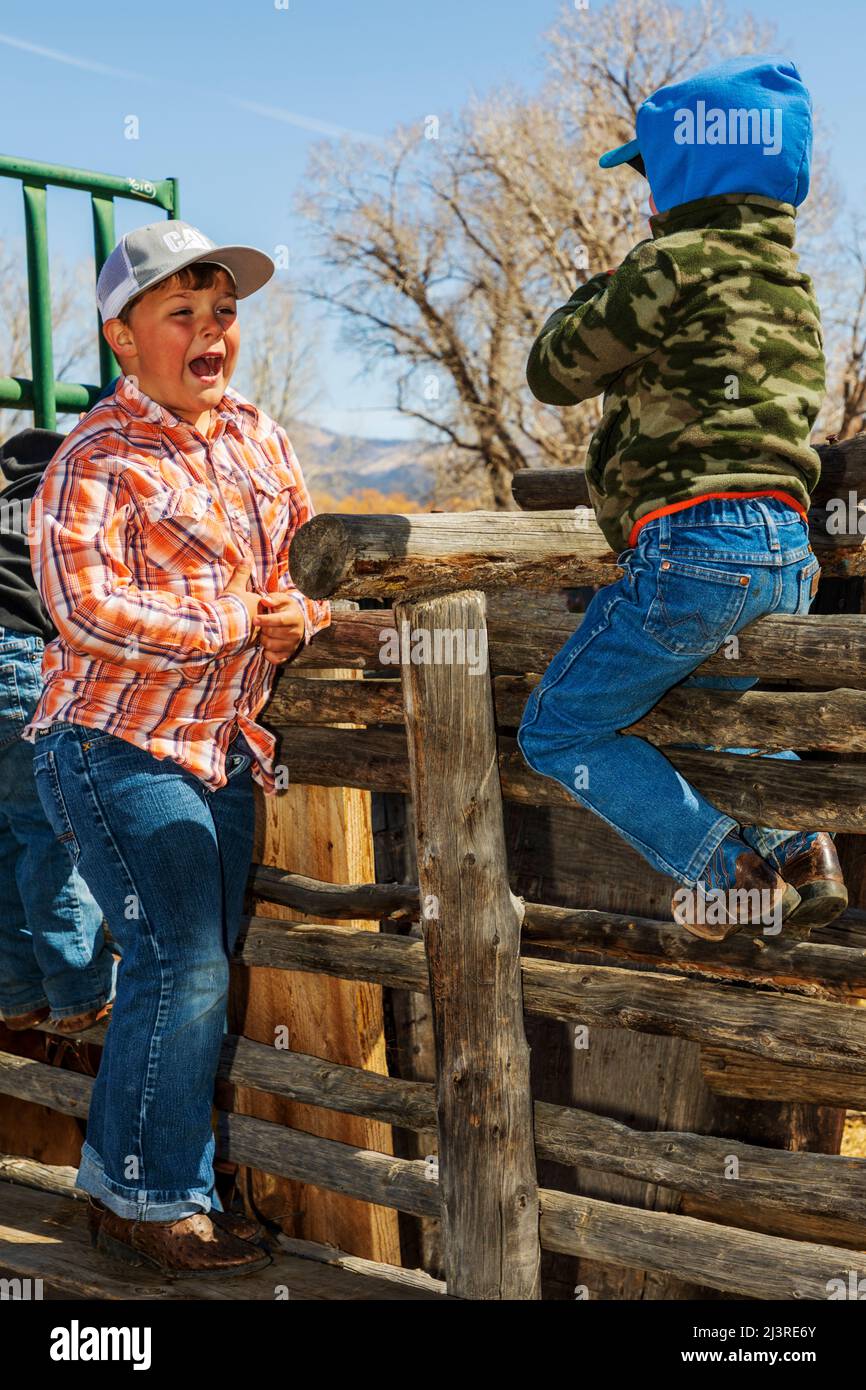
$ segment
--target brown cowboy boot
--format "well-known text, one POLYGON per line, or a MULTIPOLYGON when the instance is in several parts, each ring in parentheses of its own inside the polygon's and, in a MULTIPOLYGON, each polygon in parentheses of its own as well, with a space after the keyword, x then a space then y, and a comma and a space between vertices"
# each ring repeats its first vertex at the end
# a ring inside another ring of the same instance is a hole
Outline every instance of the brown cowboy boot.
POLYGON ((735 858, 733 879, 719 847, 714 853, 701 880, 694 888, 680 887, 673 895, 671 909, 673 918, 691 934, 706 940, 722 941, 748 925, 768 925, 778 911, 782 922, 787 919, 801 901, 798 891, 781 877, 770 864, 740 840, 744 848, 735 858))
POLYGON ((789 919, 792 935, 806 935, 814 927, 826 925, 840 915, 848 904, 848 894, 834 841, 828 832, 818 832, 810 845, 805 834, 794 835, 779 848, 774 855, 783 878, 798 891, 801 901, 791 914, 789 919))
POLYGON ((47 1005, 20 1015, 7 1017, 0 1019, 5 1027, 13 1031, 19 1031, 35 1027, 46 1020, 50 1014, 50 1009, 47 1005))
POLYGON ((113 1006, 113 999, 103 1005, 78 1015, 69 1016, 52 1021, 52 1027, 54 1031, 67 1036, 76 1035, 87 1030, 103 1019, 110 1018, 113 1006))
POLYGON ((148 1265, 163 1274, 178 1278, 205 1275, 209 1277, 235 1277, 267 1267, 272 1261, 270 1254, 259 1246, 222 1229, 203 1212, 172 1222, 142 1221, 122 1218, 106 1207, 99 1223, 96 1241, 97 1250, 109 1257, 133 1265, 148 1265))
MULTIPOLYGON (((259 1223, 244 1216, 218 1210, 212 1208, 208 1215, 216 1226, 241 1240, 256 1242, 264 1238, 264 1229, 259 1223)), ((87 1223, 92 1246, 96 1246, 99 1230, 106 1207, 100 1200, 88 1193, 87 1223)))

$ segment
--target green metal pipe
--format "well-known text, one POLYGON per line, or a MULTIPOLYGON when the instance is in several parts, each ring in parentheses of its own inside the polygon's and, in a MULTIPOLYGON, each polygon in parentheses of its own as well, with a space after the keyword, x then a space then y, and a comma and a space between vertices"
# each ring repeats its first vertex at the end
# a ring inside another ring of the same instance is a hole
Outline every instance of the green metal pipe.
POLYGON ((179 216, 179 183, 176 177, 155 181, 116 176, 0 155, 0 176, 20 178, 24 197, 30 322, 32 382, 22 378, 0 377, 0 406, 32 410, 37 427, 55 428, 57 413, 84 412, 94 404, 102 388, 121 372, 118 363, 98 327, 101 386, 55 382, 52 343, 51 301, 46 216, 46 186, 62 186, 90 193, 97 277, 115 242, 114 197, 122 197, 159 206, 170 218, 179 216))
MULTIPOLYGON (((115 232, 114 203, 112 198, 94 193, 91 197, 96 275, 97 279, 105 261, 115 245, 115 232)), ((97 311, 97 329, 99 348, 100 374, 102 386, 107 385, 121 370, 111 349, 102 332, 101 319, 97 311)))
POLYGON ((46 191, 45 186, 25 179, 22 186, 25 213, 31 356, 35 426, 54 430, 56 423, 52 335, 50 280, 49 276, 46 210, 46 191))
POLYGON ((153 181, 102 174, 97 172, 25 160, 12 156, 0 155, 0 175, 36 180, 44 185, 60 186, 113 196, 120 196, 157 205, 174 216, 177 199, 176 179, 153 181))
MULTIPOLYGON (((87 385, 55 381, 53 385, 53 393, 56 404, 56 411, 63 413, 77 413, 88 410, 96 401, 102 388, 98 385, 87 385)), ((35 406, 33 383, 25 378, 2 377, 0 381, 0 408, 32 410, 35 406)), ((53 424, 45 428, 55 428, 53 424)))

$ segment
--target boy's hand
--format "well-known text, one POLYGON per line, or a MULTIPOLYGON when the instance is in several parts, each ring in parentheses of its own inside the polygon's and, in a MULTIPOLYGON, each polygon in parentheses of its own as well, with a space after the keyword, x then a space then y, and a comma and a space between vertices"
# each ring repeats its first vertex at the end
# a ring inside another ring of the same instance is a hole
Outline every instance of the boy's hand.
POLYGON ((304 641, 305 633, 304 615, 296 599, 289 593, 278 591, 259 596, 259 602, 273 607, 277 611, 257 613, 254 620, 262 632, 262 647, 265 657, 274 664, 278 664, 292 657, 304 641))
POLYGON ((258 612, 258 607, 260 596, 246 587, 253 570, 253 555, 246 555, 236 567, 229 582, 223 592, 224 594, 231 593, 242 601, 254 627, 258 612))

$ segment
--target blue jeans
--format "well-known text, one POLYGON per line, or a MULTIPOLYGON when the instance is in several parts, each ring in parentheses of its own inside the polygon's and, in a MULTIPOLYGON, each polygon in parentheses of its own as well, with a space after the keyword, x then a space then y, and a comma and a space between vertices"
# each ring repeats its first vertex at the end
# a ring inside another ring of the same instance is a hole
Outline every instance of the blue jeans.
POLYGON ((44 643, 39 636, 0 626, 0 1016, 9 1018, 49 1006, 55 1018, 68 1017, 99 1007, 112 996, 115 961, 103 938, 103 912, 57 836, 42 807, 33 773, 33 746, 19 736, 35 710, 42 688, 41 666, 44 643))
POLYGON ((226 1024, 229 964, 239 932, 255 832, 251 750, 239 734, 227 753, 228 784, 215 792, 170 758, 160 759, 116 735, 66 722, 37 738, 34 769, 46 812, 65 833, 69 852, 104 908, 108 925, 122 952, 114 1008, 92 1096, 77 1183, 125 1219, 173 1221, 219 1205, 214 1195, 212 1108, 214 1081, 226 1024))
MULTIPOLYGON (((553 659, 526 704, 517 738, 528 766, 559 783, 580 803, 596 813, 659 871, 692 888, 701 878, 716 847, 731 830, 738 830, 755 851, 765 856, 797 832, 791 830, 739 825, 701 795, 654 745, 641 737, 620 732, 644 716, 673 685, 742 691, 756 684, 758 676, 690 676, 723 643, 734 665, 739 648, 734 634, 760 617, 773 613, 806 614, 810 608, 813 577, 821 567, 810 546, 807 524, 793 508, 779 499, 763 497, 744 499, 709 499, 643 524, 636 545, 618 554, 623 578, 595 593, 579 627, 553 659)), ((793 760, 797 754, 788 750, 766 756, 793 760)), ((726 753, 755 754, 757 749, 725 748, 726 753)))

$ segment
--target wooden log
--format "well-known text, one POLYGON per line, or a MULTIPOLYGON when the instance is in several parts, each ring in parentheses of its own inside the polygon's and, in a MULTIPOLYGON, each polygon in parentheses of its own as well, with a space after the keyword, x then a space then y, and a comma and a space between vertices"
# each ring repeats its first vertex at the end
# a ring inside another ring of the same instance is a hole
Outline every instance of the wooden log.
MULTIPOLYGON (((520 963, 526 1012, 646 1033, 658 1033, 823 1070, 838 1067, 866 1075, 866 1010, 833 1001, 814 1002, 797 995, 753 989, 733 990, 678 976, 603 966, 579 965, 522 957, 520 963)), ((424 989, 419 942, 403 937, 384 937, 375 933, 348 933, 345 929, 293 924, 290 932, 269 934, 269 959, 279 958, 287 968, 368 978, 399 988, 424 989)), ((262 924, 256 923, 255 939, 261 942, 262 924)))
MULTIPOLYGON (((412 794, 418 833, 417 859, 437 1055, 437 1108, 446 1280, 449 1292, 480 1299, 540 1298, 538 1203, 533 1142, 528 1049, 524 1033, 519 954, 521 903, 509 892, 490 681, 473 675, 466 663, 452 666, 431 662, 402 668, 412 794)), ((410 605, 398 605, 397 620, 448 632, 486 634, 484 596, 465 591, 410 605)))
MULTIPOLYGON (((666 747, 662 751, 682 774, 722 811, 744 824, 767 824, 790 829, 866 831, 866 767, 857 763, 804 761, 796 762, 666 747)), ((287 727, 281 731, 283 755, 292 781, 363 787, 370 790, 410 790, 405 736, 398 730, 343 730, 287 727)), ((521 804, 570 808, 591 816, 561 785, 536 773, 526 765, 514 739, 501 734, 498 740, 500 778, 503 797, 521 804)))
POLYGON ((251 882, 255 895, 266 901, 282 904, 306 915, 340 919, 348 918, 398 922, 417 920, 420 912, 418 888, 413 884, 371 882, 355 884, 328 882, 268 865, 252 864, 251 869, 251 882))
MULTIPOLYGON (((620 576, 621 570, 593 516, 560 510, 540 512, 472 512, 404 515, 319 514, 297 530, 290 546, 290 564, 295 581, 304 593, 315 598, 416 598, 466 589, 503 590, 519 586, 542 591, 585 584, 606 583, 620 576)), ((816 530, 812 534, 813 547, 826 574, 850 576, 866 573, 866 542, 863 535, 829 537, 816 530)))
MULTIPOLYGON (((818 1214, 852 1222, 862 1222, 866 1189, 866 1159, 791 1152, 749 1145, 736 1140, 668 1131, 644 1132, 585 1110, 537 1101, 533 1102, 537 1156, 664 1185, 715 1202, 721 1210, 730 1205, 756 1204, 763 1209, 818 1214), (730 1177, 735 1159, 736 1178, 730 1177)), ((421 1131, 435 1124, 435 1084, 403 1081, 293 1053, 277 1054, 272 1049, 243 1038, 226 1039, 220 1063, 220 1075, 240 1084, 286 1096, 303 1102, 421 1131)), ((0 1053, 0 1092, 17 1098, 51 1105, 59 1112, 83 1117, 87 1113, 93 1080, 73 1075, 71 1085, 58 1086, 45 1064, 0 1053)), ((28 1161, 22 1174, 22 1160, 0 1158, 0 1178, 30 1182, 45 1190, 55 1169, 28 1161)))
POLYGON ((806 1105, 834 1106, 847 1109, 866 1105, 866 1080, 860 1072, 842 1066, 836 1071, 819 1070, 809 1066, 807 1058, 799 1065, 771 1062, 730 1049, 710 1046, 701 1048, 700 1056, 702 1073, 707 1086, 717 1094, 756 1101, 784 1101, 806 1105))
POLYGON ((295 582, 309 597, 376 598, 408 599, 469 589, 508 589, 518 585, 542 591, 590 582, 611 568, 611 579, 619 575, 614 558, 598 530, 576 528, 572 512, 534 514, 478 511, 452 514, 319 514, 297 530, 290 545, 290 565, 295 582))
MULTIPOLYGON (((866 615, 855 612, 815 616, 787 615, 761 617, 738 634, 737 675, 755 675, 772 682, 789 680, 804 686, 866 688, 866 615)), ((542 673, 583 620, 582 615, 542 607, 537 614, 534 594, 525 596, 526 614, 523 624, 515 622, 511 604, 503 605, 497 618, 497 602, 510 595, 488 595, 491 615, 488 631, 488 658, 494 674, 542 673)), ((295 671, 334 667, 336 656, 351 647, 356 661, 341 660, 342 666, 352 665, 395 675, 400 667, 391 657, 404 649, 403 627, 399 627, 391 609, 366 610, 337 620, 334 638, 329 626, 291 662, 295 671)), ((720 651, 694 670, 701 674, 732 675, 732 660, 720 651)), ((406 648, 411 656, 411 628, 406 648)), ((612 572, 599 583, 617 577, 612 572)))
POLYGON ((270 919, 252 917, 239 948, 240 959, 249 964, 296 971, 306 971, 379 983, 392 988, 428 992, 428 980, 423 942, 409 937, 373 932, 351 931, 342 927, 298 922, 284 925, 292 929, 275 928, 270 919))
POLYGON ((589 909, 572 909, 527 902, 522 933, 524 943, 558 952, 558 959, 565 959, 563 952, 576 952, 598 964, 629 961, 720 983, 727 981, 806 994, 812 998, 866 997, 866 931, 860 921, 851 925, 847 944, 835 944, 847 936, 842 918, 828 928, 816 928, 811 940, 802 942, 739 932, 722 945, 692 937, 672 921, 589 909))
POLYGON ((809 1066, 817 1070, 845 1069, 866 1077, 866 1010, 836 1002, 817 1002, 754 990, 735 990, 671 976, 647 975, 641 971, 528 959, 521 960, 525 1006, 528 1011, 608 1027, 621 1027, 636 1031, 690 1039, 777 1061, 809 1066))
POLYGON ((847 1290, 853 1280, 854 1288, 866 1265, 863 1252, 757 1234, 665 1212, 639 1211, 581 1197, 542 1190, 541 1240, 548 1248, 644 1270, 668 1271, 682 1279, 760 1300, 827 1299, 832 1290, 847 1290), (675 1246, 678 1258, 670 1259, 675 1246))
MULTIPOLYGON (((642 736, 657 745, 695 743, 714 748, 755 747, 767 753, 790 749, 794 729, 798 751, 866 752, 866 692, 844 688, 828 692, 721 691, 674 688, 646 715, 622 732, 642 736)), ((310 681, 301 676, 282 681, 279 696, 269 705, 268 720, 279 727, 321 725, 352 721, 366 726, 403 724, 403 702, 400 682, 386 679, 310 681)), ((497 728, 518 727, 527 701, 539 676, 497 676, 492 684, 497 728)))
POLYGON ((791 749, 793 740, 799 752, 812 751, 849 753, 866 751, 866 692, 843 688, 828 692, 790 692, 755 691, 735 692, 676 689, 668 692, 648 715, 622 731, 638 735, 658 745, 696 743, 719 749, 730 747, 755 747, 766 753, 791 749))
MULTIPOLYGON (((434 1083, 436 1074, 435 1042, 429 998, 412 991, 386 989, 384 993, 387 1033, 389 1041, 389 1070, 392 1075, 408 1080, 434 1083)), ((411 798, 399 791, 373 794, 374 838, 377 878, 383 881, 395 880, 417 892, 416 824, 411 798)), ((438 1279, 443 1275, 443 1263, 441 1221, 437 1218, 420 1218, 400 1212, 401 1253, 404 1264, 423 1269, 438 1279)), ((395 1154, 406 1159, 436 1158, 438 1141, 434 1104, 430 1127, 420 1130, 394 1128, 395 1154)), ((381 931, 422 938, 421 923, 416 920, 410 927, 396 922, 381 922, 381 931)))
MULTIPOLYGON (((851 1219, 812 1214, 804 1211, 782 1210, 755 1203, 729 1203, 724 1206, 710 1198, 684 1192, 681 1197, 679 1209, 682 1215, 695 1217, 741 1230, 749 1230, 784 1238, 846 1248, 863 1249, 866 1245, 866 1229, 862 1209, 851 1219)), ((836 1155, 820 1155, 831 1160, 836 1155)))
MULTIPOLYGON (((332 1246, 320 1245, 279 1234, 276 1239, 280 1248, 290 1255, 297 1255, 305 1260, 318 1262, 349 1273, 359 1273, 386 1282, 389 1286, 410 1290, 420 1290, 424 1295, 448 1299, 444 1282, 431 1277, 423 1269, 399 1267, 363 1260, 332 1246)), ((383 1292, 379 1296, 385 1299, 389 1295, 383 1292)))
MULTIPOLYGON (((524 900, 522 938, 535 944, 578 949, 643 963, 656 961, 683 973, 716 974, 719 979, 731 978, 795 991, 801 981, 818 997, 834 989, 859 996, 866 980, 866 912, 851 908, 827 926, 816 928, 809 942, 738 935, 728 940, 723 954, 716 944, 692 937, 663 917, 566 907, 524 900)), ((259 897, 284 902, 311 917, 322 909, 328 918, 379 917, 401 923, 420 919, 420 897, 416 883, 331 884, 254 863, 251 874, 259 897)), ((625 854, 639 858, 627 845, 622 847, 625 854)), ((566 834, 573 848, 572 826, 566 834)), ((624 866, 616 863, 618 877, 624 866)))
MULTIPOLYGON (((542 468, 524 469, 513 474, 512 495, 517 505, 525 511, 558 510, 590 504, 584 467, 542 468)), ((861 434, 844 441, 817 445, 816 450, 821 461, 821 474, 812 495, 812 503, 823 507, 833 497, 846 497, 852 489, 859 497, 866 496, 866 434, 861 434)))

